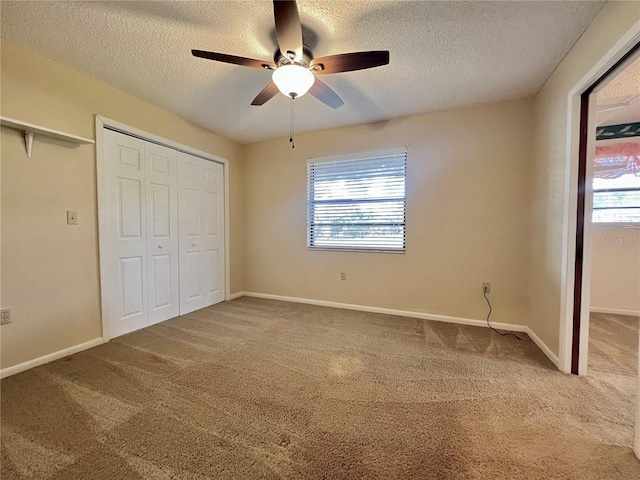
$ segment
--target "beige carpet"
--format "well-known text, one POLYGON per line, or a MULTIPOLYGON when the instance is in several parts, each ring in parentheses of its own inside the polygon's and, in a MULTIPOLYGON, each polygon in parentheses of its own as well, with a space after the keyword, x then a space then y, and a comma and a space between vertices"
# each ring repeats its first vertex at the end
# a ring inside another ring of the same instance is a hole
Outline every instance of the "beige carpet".
POLYGON ((581 378, 560 374, 528 338, 521 342, 498 336, 487 329, 242 297, 117 339, 107 344, 2 380, 2 480, 21 478, 54 479, 248 479, 271 478, 304 479, 595 479, 640 478, 640 463, 632 453, 634 386, 628 384, 630 376, 581 378))
POLYGON ((635 382, 635 378, 637 374, 638 362, 639 317, 593 313, 590 316, 590 327, 588 365, 588 375, 603 379, 619 379, 630 385, 635 382))

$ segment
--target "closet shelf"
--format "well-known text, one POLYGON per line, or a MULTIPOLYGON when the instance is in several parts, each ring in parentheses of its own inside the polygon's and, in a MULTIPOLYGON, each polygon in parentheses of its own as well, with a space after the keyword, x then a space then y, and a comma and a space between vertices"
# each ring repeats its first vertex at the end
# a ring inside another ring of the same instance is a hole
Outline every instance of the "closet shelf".
POLYGON ((65 141, 76 144, 93 144, 96 142, 92 139, 86 138, 50 129, 25 122, 1 116, 0 117, 0 124, 3 126, 21 131, 24 136, 27 155, 30 159, 31 155, 34 134, 45 136, 56 139, 65 141))

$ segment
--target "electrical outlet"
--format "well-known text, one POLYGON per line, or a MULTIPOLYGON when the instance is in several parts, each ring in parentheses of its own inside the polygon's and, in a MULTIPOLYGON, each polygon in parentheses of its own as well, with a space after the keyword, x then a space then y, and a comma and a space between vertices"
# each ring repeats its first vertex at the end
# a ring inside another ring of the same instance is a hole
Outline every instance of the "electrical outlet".
POLYGON ((4 325, 7 324, 12 323, 11 314, 11 308, 3 308, 1 310, 0 325, 4 325))
POLYGON ((341 272, 340 274, 340 278, 341 280, 345 280, 347 279, 346 272, 341 272))
POLYGON ((483 293, 490 293, 491 291, 491 286, 490 282, 483 282, 482 287, 483 285, 483 293))
POLYGON ((78 223, 78 213, 77 211, 67 210, 67 224, 72 225, 77 225, 78 223))

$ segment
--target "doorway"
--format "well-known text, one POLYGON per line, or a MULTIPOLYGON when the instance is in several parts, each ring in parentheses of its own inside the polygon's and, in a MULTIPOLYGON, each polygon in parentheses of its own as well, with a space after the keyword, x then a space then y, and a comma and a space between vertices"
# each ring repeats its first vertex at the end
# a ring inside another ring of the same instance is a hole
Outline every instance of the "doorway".
MULTIPOLYGON (((571 350, 571 373, 583 375, 587 373, 591 279, 591 261, 593 226, 592 222, 594 193, 593 186, 590 182, 593 178, 596 146, 596 132, 602 130, 601 134, 608 133, 606 129, 600 128, 596 130, 597 117, 596 98, 597 92, 603 90, 619 74, 640 57, 640 42, 637 42, 617 61, 588 87, 580 96, 580 124, 578 158, 575 253, 571 350)), ((620 196, 620 190, 626 187, 613 187, 619 192, 611 192, 608 199, 603 195, 599 195, 599 201, 613 201, 620 196)), ((622 138, 630 138, 629 132, 636 133, 632 126, 620 127, 622 138)), ((618 207, 616 214, 620 219, 625 217, 618 207)), ((601 218, 602 213, 596 209, 596 217, 601 218)), ((618 222, 627 224, 636 222, 618 222)), ((635 102, 629 102, 632 107, 635 102)))
POLYGON ((640 52, 637 52, 592 94, 591 101, 595 103, 595 129, 591 128, 590 135, 595 136, 595 151, 591 173, 586 180, 593 186, 591 222, 592 228, 590 308, 589 328, 588 373, 605 375, 616 373, 634 384, 637 371, 638 341, 638 325, 640 318, 640 52))
MULTIPOLYGON (((567 240, 566 289, 566 315, 562 321, 560 357, 561 369, 568 373, 583 375, 587 374, 588 356, 591 274, 593 195, 593 185, 586 179, 591 179, 593 175, 596 146, 595 124, 596 120, 596 101, 590 101, 593 93, 603 88, 618 73, 633 61, 640 52, 640 24, 632 28, 569 93, 569 111, 570 125, 568 147, 571 153, 568 159, 569 174, 568 181, 577 190, 568 197, 569 211, 575 222, 569 221, 568 231, 571 235, 567 240), (577 166, 571 159, 578 158, 577 166)), ((636 456, 640 457, 640 403, 637 398, 640 394, 640 390, 637 386, 638 394, 631 407, 635 412, 635 422, 634 449, 636 456)))
POLYGON ((587 370, 580 372, 589 376, 593 384, 612 394, 619 441, 625 444, 633 443, 637 387, 640 310, 640 51, 633 55, 594 90, 589 102, 593 104, 589 140, 595 140, 594 154, 590 156, 587 171, 587 207, 585 235, 590 235, 591 240, 590 258, 590 280, 588 337, 587 370))

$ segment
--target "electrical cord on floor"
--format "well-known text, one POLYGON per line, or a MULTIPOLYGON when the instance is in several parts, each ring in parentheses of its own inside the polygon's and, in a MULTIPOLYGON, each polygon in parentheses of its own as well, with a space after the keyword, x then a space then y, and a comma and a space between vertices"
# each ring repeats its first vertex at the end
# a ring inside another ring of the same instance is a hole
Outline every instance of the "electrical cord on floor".
POLYGON ((487 323, 488 327, 492 329, 493 331, 502 336, 510 336, 514 337, 518 340, 521 341, 522 339, 515 334, 510 332, 501 332, 494 328, 490 323, 490 318, 492 311, 492 307, 490 302, 487 296, 487 289, 486 286, 483 290, 483 295, 489 307, 489 311, 487 317, 487 323))

